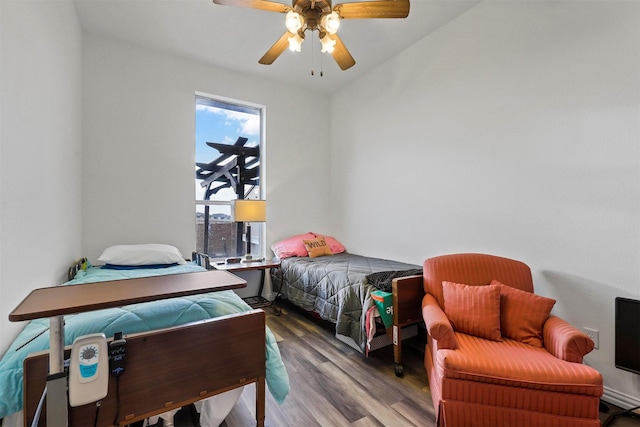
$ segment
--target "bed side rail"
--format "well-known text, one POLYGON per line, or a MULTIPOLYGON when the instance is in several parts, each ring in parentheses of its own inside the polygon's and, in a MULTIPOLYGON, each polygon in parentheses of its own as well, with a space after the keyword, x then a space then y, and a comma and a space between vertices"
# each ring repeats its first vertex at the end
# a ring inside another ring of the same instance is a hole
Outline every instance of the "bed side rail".
POLYGON ((88 265, 88 259, 85 257, 75 260, 71 265, 68 270, 67 281, 73 280, 77 274, 80 270, 86 270, 86 269, 88 265))
POLYGON ((205 268, 210 271, 211 267, 210 257, 206 254, 195 251, 193 251, 192 254, 192 261, 196 263, 196 264, 205 268))

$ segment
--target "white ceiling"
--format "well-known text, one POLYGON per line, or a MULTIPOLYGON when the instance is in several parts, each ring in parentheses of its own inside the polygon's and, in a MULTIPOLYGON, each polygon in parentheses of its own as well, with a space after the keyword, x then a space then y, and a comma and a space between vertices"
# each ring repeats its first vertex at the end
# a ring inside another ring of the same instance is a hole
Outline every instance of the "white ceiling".
MULTIPOLYGON (((83 31, 215 65, 224 68, 305 87, 311 90, 332 93, 405 49, 472 7, 481 0, 412 0, 408 19, 369 19, 343 20, 338 33, 356 61, 356 65, 345 71, 340 70, 330 55, 320 53, 320 42, 308 32, 300 54, 287 50, 271 65, 261 65, 257 61, 285 31, 284 14, 231 6, 215 5, 212 0, 74 0, 83 31)), ((352 2, 355 0, 334 0, 334 4, 352 2)), ((279 2, 291 4, 285 0, 279 2)))

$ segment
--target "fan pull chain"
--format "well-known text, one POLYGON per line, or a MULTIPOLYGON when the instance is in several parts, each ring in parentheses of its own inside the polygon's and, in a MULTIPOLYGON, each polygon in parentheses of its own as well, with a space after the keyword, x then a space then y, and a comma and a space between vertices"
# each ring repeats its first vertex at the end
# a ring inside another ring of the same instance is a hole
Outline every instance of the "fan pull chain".
MULTIPOLYGON (((311 30, 312 34, 311 41, 312 46, 311 47, 311 69, 310 73, 312 77, 313 76, 315 75, 314 67, 315 63, 314 58, 316 51, 314 44, 315 37, 313 37, 313 31, 315 30, 311 30)), ((323 72, 323 56, 321 52, 320 55, 320 77, 323 77, 324 73, 323 72)))
MULTIPOLYGON (((310 72, 311 76, 315 75, 314 65, 315 66, 314 56, 316 51, 314 46, 314 42, 315 38, 313 35, 313 30, 311 30, 311 49, 310 47, 311 55, 311 68, 310 72)), ((320 54, 320 77, 324 77, 323 68, 323 56, 321 52, 320 54)))
POLYGON ((313 34, 313 30, 311 30, 311 50, 310 48, 311 54, 311 76, 314 76, 314 52, 315 50, 313 44, 314 44, 314 40, 315 38, 313 34))

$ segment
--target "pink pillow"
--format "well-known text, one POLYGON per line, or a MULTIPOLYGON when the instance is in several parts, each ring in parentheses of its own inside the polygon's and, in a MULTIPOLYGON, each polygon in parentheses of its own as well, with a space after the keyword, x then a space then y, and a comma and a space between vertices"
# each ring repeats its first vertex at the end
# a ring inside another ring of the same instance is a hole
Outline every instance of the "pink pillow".
POLYGON ((500 287, 496 285, 472 286, 447 281, 443 281, 444 310, 455 331, 495 341, 502 341, 500 326, 500 287))
POLYGON ((332 253, 334 254, 346 252, 346 248, 336 239, 330 236, 323 235, 315 233, 312 233, 317 237, 323 237, 330 248, 332 253))
POLYGON ((501 329, 503 336, 507 337, 538 347, 543 347, 543 326, 549 317, 556 300, 511 287, 503 284, 497 280, 492 280, 491 284, 501 286, 501 329))
POLYGON ((313 239, 316 237, 313 233, 309 232, 307 234, 295 235, 286 239, 281 240, 275 243, 271 246, 271 250, 273 251, 277 258, 282 259, 290 257, 305 257, 309 255, 303 241, 313 239))

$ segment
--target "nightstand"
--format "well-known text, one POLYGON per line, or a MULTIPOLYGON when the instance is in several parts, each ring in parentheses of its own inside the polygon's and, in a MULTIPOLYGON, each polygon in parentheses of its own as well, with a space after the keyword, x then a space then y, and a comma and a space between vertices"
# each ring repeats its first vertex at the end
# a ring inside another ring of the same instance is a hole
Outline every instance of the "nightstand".
POLYGON ((231 272, 235 272, 256 270, 260 270, 261 274, 260 284, 258 294, 255 296, 244 298, 242 299, 253 308, 259 308, 271 306, 272 302, 263 297, 262 294, 264 287, 266 272, 268 269, 280 267, 280 261, 272 261, 264 260, 264 261, 245 263, 241 262, 235 263, 218 263, 212 262, 211 266, 216 269, 231 272))

